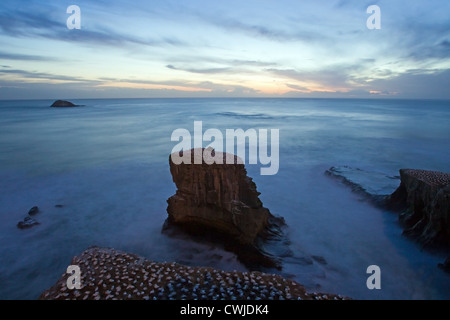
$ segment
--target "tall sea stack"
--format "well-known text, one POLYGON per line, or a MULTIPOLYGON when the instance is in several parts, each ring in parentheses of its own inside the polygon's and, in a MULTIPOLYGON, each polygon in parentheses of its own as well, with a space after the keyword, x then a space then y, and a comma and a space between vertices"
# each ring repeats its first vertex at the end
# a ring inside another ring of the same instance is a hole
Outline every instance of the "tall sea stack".
POLYGON ((247 174, 245 167, 240 158, 230 154, 208 150, 205 154, 224 160, 222 164, 206 162, 202 156, 205 149, 193 149, 184 154, 184 159, 191 159, 190 164, 182 163, 177 165, 172 161, 174 156, 179 156, 178 152, 170 155, 169 160, 172 177, 177 189, 176 194, 167 200, 168 222, 182 227, 190 232, 200 236, 213 234, 219 236, 229 245, 235 248, 239 248, 237 253, 243 255, 241 250, 247 251, 245 255, 249 256, 248 249, 252 249, 261 252, 258 245, 260 240, 274 233, 275 229, 283 223, 281 218, 274 217, 267 208, 263 207, 255 184, 247 174))

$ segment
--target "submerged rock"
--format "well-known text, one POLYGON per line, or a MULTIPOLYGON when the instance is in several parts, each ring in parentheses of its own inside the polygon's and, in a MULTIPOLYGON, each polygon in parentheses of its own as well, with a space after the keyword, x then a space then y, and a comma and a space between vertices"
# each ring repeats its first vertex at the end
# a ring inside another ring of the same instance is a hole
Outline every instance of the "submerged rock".
POLYGON ((33 216, 40 212, 39 208, 37 206, 33 206, 28 212, 28 215, 21 221, 18 222, 17 227, 20 229, 27 229, 40 224, 40 223, 31 217, 32 216, 33 216))
MULTIPOLYGON (((205 149, 193 149, 184 154, 185 159, 191 159, 191 164, 182 163, 176 165, 172 160, 173 154, 169 156, 170 169, 173 180, 177 187, 176 194, 167 200, 168 223, 178 225, 192 234, 218 239, 226 244, 227 248, 237 253, 240 260, 257 260, 261 258, 268 258, 267 254, 263 253, 259 242, 269 238, 273 238, 280 234, 280 228, 284 223, 283 219, 274 217, 268 209, 263 206, 254 182, 247 176, 247 172, 241 160, 236 156, 225 153, 216 153, 210 150, 211 156, 223 159, 223 164, 206 164, 202 156, 205 149)), ((274 264, 269 259, 262 263, 274 264)))
POLYGON ((37 225, 41 224, 32 218, 28 216, 23 219, 23 221, 19 221, 17 225, 18 228, 21 229, 25 229, 30 228, 36 225, 37 225))
POLYGON ((448 257, 447 257, 445 261, 443 262, 445 263, 439 263, 438 266, 440 268, 445 271, 445 272, 450 273, 450 256, 448 257))
POLYGON ((386 198, 386 196, 393 192, 398 186, 400 177, 396 176, 390 176, 383 173, 365 170, 359 168, 355 168, 347 166, 341 166, 337 167, 332 167, 324 172, 329 176, 337 179, 352 189, 352 191, 360 195, 369 201, 377 205, 384 205, 386 198))
POLYGON ((32 216, 37 214, 38 212, 39 214, 39 208, 36 206, 32 207, 28 212, 28 215, 32 216))
POLYGON ((52 107, 76 107, 79 105, 76 105, 71 102, 63 100, 58 100, 54 102, 51 106, 52 107))

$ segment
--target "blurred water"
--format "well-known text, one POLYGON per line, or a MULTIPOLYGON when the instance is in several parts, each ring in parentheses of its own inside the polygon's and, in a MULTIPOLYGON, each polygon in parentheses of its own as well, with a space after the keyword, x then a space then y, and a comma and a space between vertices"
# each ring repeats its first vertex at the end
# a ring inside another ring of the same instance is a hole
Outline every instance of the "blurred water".
MULTIPOLYGON (((57 280, 70 263, 71 258, 92 245, 107 246, 139 254, 157 261, 176 261, 192 265, 205 265, 230 270, 246 270, 232 253, 226 252, 216 245, 195 242, 187 237, 172 238, 160 232, 166 217, 167 199, 176 191, 169 171, 168 156, 176 143, 169 140, 174 129, 184 128, 193 133, 193 121, 203 121, 203 129, 280 129, 280 170, 275 176, 259 176, 260 165, 246 165, 249 175, 254 178, 264 204, 273 213, 286 219, 293 257, 284 257, 282 274, 303 283, 309 290, 338 293, 360 299, 450 299, 450 277, 437 269, 436 264, 443 261, 444 254, 424 251, 412 241, 403 237, 395 215, 373 207, 340 183, 324 175, 324 171, 332 166, 348 166, 396 177, 400 168, 420 168, 450 172, 450 101, 260 99, 128 99, 124 100, 80 100, 75 102, 86 107, 63 109, 48 108, 52 101, 0 101, 0 299, 34 299, 57 280), (366 267, 373 264, 379 265, 382 272, 382 289, 371 291, 366 288, 366 267), (42 210, 35 218, 42 224, 27 230, 19 230, 16 225, 35 204, 42 210)), ((370 182, 375 190, 377 181, 370 182)))

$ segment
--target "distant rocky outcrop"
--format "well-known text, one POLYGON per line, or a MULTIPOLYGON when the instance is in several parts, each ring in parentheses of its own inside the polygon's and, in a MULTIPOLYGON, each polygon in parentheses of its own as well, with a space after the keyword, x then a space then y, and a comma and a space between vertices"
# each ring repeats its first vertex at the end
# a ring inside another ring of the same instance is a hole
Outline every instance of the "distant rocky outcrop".
POLYGON ((58 100, 54 102, 51 106, 52 107, 76 107, 80 105, 76 105, 71 102, 63 100, 58 100))
POLYGON ((410 235, 416 238, 425 245, 443 245, 450 248, 450 174, 441 172, 409 169, 400 169, 401 183, 397 190, 387 198, 387 204, 391 206, 400 207, 403 205, 405 209, 400 215, 400 220, 405 226, 405 234, 410 235))
MULTIPOLYGON (((283 219, 273 216, 268 209, 264 207, 259 198, 260 194, 251 178, 247 176, 247 172, 241 160, 236 156, 225 153, 210 152, 213 157, 222 157, 224 164, 206 164, 202 157, 204 149, 191 149, 188 153, 191 160, 191 164, 182 163, 177 165, 172 160, 173 154, 169 157, 170 171, 177 188, 176 194, 167 200, 168 223, 181 226, 192 234, 215 238, 221 238, 231 250, 236 252, 241 259, 247 260, 257 260, 268 257, 262 250, 259 242, 278 234, 280 226, 284 224, 283 219)), ((262 264, 272 264, 267 259, 262 264)))

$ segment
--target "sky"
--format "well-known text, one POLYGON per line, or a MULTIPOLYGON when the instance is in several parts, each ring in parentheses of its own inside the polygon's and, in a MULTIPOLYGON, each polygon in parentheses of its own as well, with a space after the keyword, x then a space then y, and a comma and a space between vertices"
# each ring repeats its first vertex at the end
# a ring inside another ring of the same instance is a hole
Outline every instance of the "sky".
POLYGON ((333 1, 273 0, 173 0, 164 1, 86 0, 0 0, 0 99, 113 98, 210 97, 395 98, 428 99, 450 99, 450 0, 409 1, 397 0, 337 0, 333 1), (374 16, 366 10, 372 4, 380 8, 380 29, 369 29, 366 22, 374 16), (74 17, 66 9, 73 4, 80 8, 80 29, 69 29, 66 22, 74 17))

